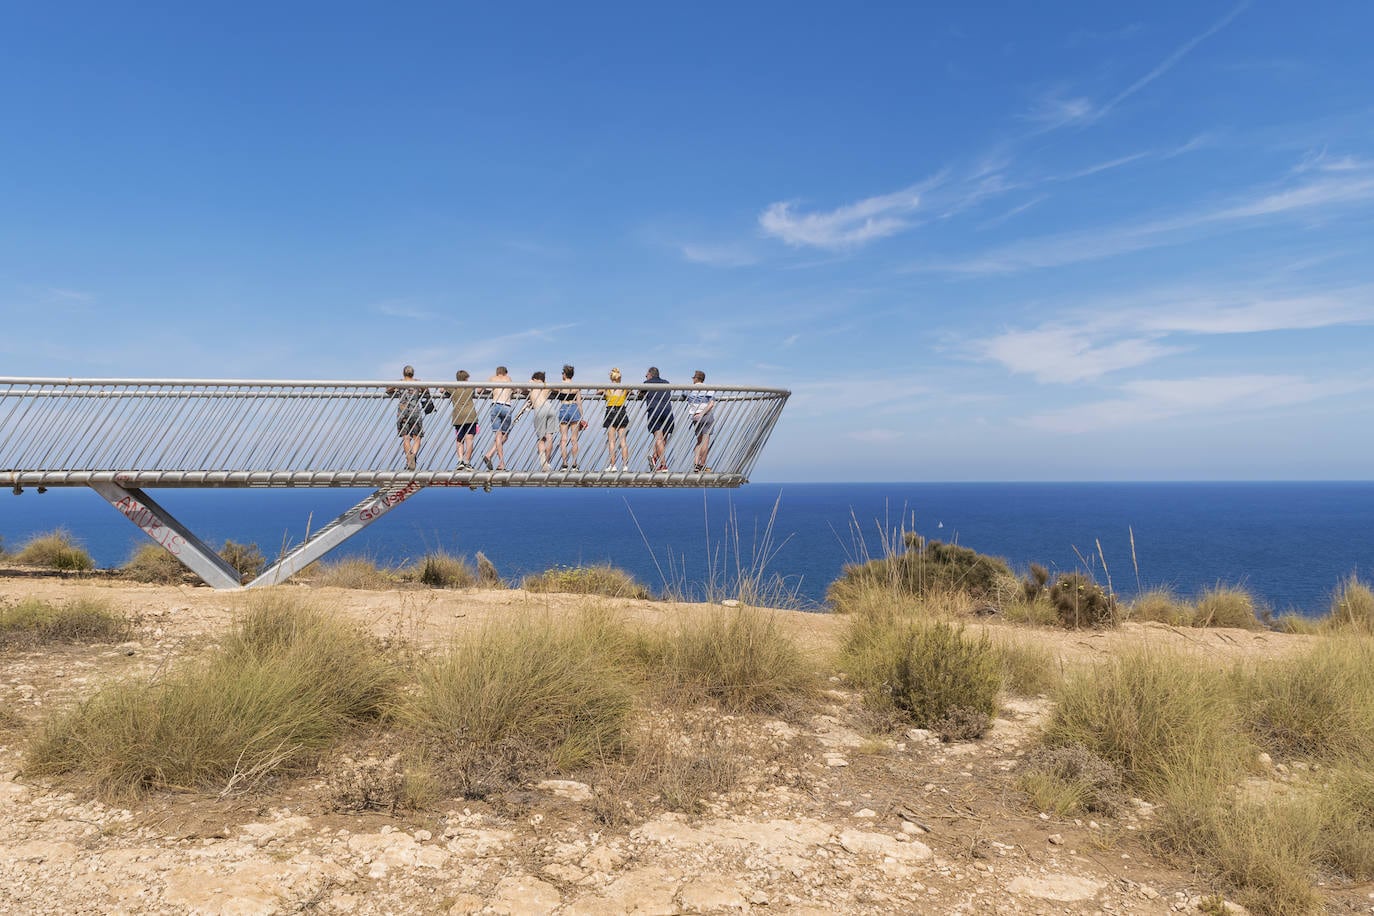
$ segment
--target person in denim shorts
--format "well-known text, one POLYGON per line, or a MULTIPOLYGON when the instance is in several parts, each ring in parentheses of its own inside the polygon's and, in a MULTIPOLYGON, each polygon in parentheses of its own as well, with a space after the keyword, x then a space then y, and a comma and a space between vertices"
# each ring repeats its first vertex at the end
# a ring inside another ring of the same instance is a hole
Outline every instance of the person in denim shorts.
POLYGON ((507 366, 498 366, 495 373, 488 381, 496 386, 489 389, 492 401, 490 409, 490 415, 493 431, 493 444, 484 455, 482 460, 487 470, 506 470, 504 462, 504 445, 513 426, 511 401, 513 392, 507 366), (493 455, 497 456, 497 464, 494 469, 491 460, 493 455))
MULTIPOLYGON (((577 389, 561 389, 554 394, 559 403, 558 414, 560 437, 560 449, 563 469, 578 470, 579 438, 581 429, 587 425, 583 420, 581 391, 577 389)), ((562 381, 566 383, 572 381, 574 374, 574 366, 565 364, 562 369, 562 381)))

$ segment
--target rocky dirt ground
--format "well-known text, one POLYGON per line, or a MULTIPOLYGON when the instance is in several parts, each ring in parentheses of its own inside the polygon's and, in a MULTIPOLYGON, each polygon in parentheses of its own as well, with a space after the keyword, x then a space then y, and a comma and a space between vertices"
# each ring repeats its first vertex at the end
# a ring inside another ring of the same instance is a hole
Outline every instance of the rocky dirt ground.
MULTIPOLYGON (((312 776, 253 795, 161 794, 123 809, 19 775, 26 737, 46 716, 116 678, 149 673, 205 645, 225 628, 242 599, 207 589, 40 577, 0 577, 0 602, 32 595, 55 601, 95 594, 139 617, 135 639, 122 645, 63 647, 0 654, 0 705, 26 724, 0 733, 0 914, 62 913, 249 914, 298 913, 674 914, 679 913, 1197 913, 1211 889, 1203 878, 1157 860, 1139 838, 1151 806, 1136 800, 1117 818, 1100 822, 1058 818, 1035 811, 1015 784, 1049 704, 1045 698, 1010 698, 990 734, 979 741, 943 745, 925 732, 873 736, 858 699, 837 679, 814 714, 793 722, 722 718, 722 727, 748 733, 754 751, 736 789, 692 817, 660 810, 609 818, 592 785, 574 778, 536 782, 498 801, 451 799, 421 812, 343 811, 340 782, 377 763, 335 754, 312 776)), ((321 600, 384 634, 431 646, 494 615, 532 606, 556 613, 585 599, 507 591, 319 591, 321 600)), ((1240 631, 1179 631, 1147 624, 1091 636, 992 624, 994 638, 1042 640, 1070 665, 1128 641, 1174 644, 1215 657, 1276 656, 1301 645, 1302 637, 1240 631)), ((821 652, 834 645, 844 621, 824 615, 796 613, 787 617, 804 643, 821 652)), ((698 610, 664 603, 618 601, 626 616, 652 621, 698 610)), ((1331 905, 1342 912, 1371 912, 1368 887, 1334 894, 1331 905)))

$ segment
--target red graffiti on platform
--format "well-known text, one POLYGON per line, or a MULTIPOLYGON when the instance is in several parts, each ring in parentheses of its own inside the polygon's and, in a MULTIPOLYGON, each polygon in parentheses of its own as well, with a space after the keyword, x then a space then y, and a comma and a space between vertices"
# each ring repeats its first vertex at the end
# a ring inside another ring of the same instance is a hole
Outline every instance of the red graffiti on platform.
POLYGON ((380 496, 359 512, 359 520, 366 522, 380 516, 424 487, 417 482, 412 481, 403 487, 388 492, 380 496))
POLYGON ((185 544, 184 539, 174 531, 163 524, 149 508, 131 497, 121 497, 115 504, 116 508, 155 541, 175 556, 179 555, 181 549, 185 544))

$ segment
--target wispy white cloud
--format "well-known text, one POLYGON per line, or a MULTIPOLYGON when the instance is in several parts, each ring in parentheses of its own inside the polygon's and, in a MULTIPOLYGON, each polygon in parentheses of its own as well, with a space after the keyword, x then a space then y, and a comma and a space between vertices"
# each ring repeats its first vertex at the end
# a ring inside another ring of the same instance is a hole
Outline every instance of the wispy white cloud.
POLYGON ((1247 223, 1291 214, 1309 216, 1319 211, 1339 211, 1374 201, 1374 175, 1351 173, 1336 177, 1315 179, 1283 190, 1257 192, 1253 196, 1218 207, 1124 225, 1052 235, 1020 241, 959 261, 933 261, 911 266, 912 271, 980 275, 999 274, 1062 266, 1107 258, 1182 241, 1202 233, 1233 230, 1247 223))
POLYGON ((1150 337, 1129 337, 1106 340, 1086 329, 1063 326, 1044 326, 1030 330, 1009 330, 975 343, 974 352, 980 358, 1000 363, 1012 373, 1032 375, 1037 381, 1051 383, 1070 383, 1098 378, 1108 373, 1145 364, 1176 352, 1178 348, 1165 345, 1150 337))
POLYGON ((1004 223, 1029 210, 1050 198, 1048 194, 1040 194, 1010 209, 979 224, 976 229, 984 230, 1004 223))
POLYGON ((754 265, 758 260, 757 255, 744 245, 736 244, 683 243, 678 247, 682 255, 689 262, 719 267, 738 267, 754 265))
POLYGON ((419 306, 411 300, 403 299, 393 299, 371 304, 368 310, 385 317, 407 319, 421 321, 429 321, 444 318, 437 313, 419 306))
POLYGON ((799 212, 794 202, 777 202, 768 206, 758 218, 759 226, 765 234, 777 238, 794 247, 815 247, 827 249, 840 249, 854 247, 901 232, 912 225, 911 215, 920 209, 923 191, 930 183, 925 183, 887 194, 871 197, 827 211, 799 212))
POLYGON ((1122 102, 1162 76, 1172 69, 1201 43, 1227 26, 1243 11, 1249 6, 1250 0, 1243 0, 1206 30, 1182 44, 1152 69, 1125 89, 1103 106, 1098 116, 1105 114, 1122 102))
POLYGON ((1205 30, 1184 42, 1143 75, 1105 102, 1099 104, 1085 96, 1068 96, 1061 86, 1041 96, 1023 117, 1039 125, 1038 133, 1044 133, 1064 127, 1088 125, 1104 117, 1120 104, 1169 72, 1199 45, 1230 24, 1249 4, 1251 0, 1243 0, 1205 30))
POLYGON ((903 437, 901 432, 888 428, 880 427, 849 431, 845 437, 859 442, 873 444, 883 444, 895 441, 903 437))
POLYGON ((1353 378, 1314 380, 1301 376, 1285 374, 1250 374, 1133 381, 1120 386, 1120 396, 1035 414, 1024 420, 1026 425, 1051 432, 1085 433, 1150 423, 1190 415, 1217 415, 1222 417, 1292 406, 1367 390, 1374 386, 1370 379, 1353 378))

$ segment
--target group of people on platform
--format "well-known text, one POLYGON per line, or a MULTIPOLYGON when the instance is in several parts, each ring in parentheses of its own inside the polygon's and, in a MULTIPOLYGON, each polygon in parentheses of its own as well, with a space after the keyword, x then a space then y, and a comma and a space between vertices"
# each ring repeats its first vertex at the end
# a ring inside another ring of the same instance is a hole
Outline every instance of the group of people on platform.
MULTIPOLYGON (((584 416, 582 390, 575 388, 549 388, 544 371, 535 371, 527 383, 514 383, 505 366, 498 366, 485 387, 444 388, 441 397, 449 401, 459 470, 471 470, 479 424, 477 396, 490 397, 489 416, 493 443, 480 460, 487 470, 506 471, 505 447, 515 424, 526 412, 532 412, 538 457, 542 471, 552 471, 556 445, 562 470, 579 471, 580 433, 589 426, 584 416), (524 399, 517 411, 515 398, 524 399)), ((619 471, 618 454, 625 470, 631 470, 627 433, 630 422, 627 403, 632 395, 643 402, 646 422, 653 441, 647 460, 651 471, 667 471, 668 444, 675 430, 671 391, 647 387, 669 384, 654 366, 647 369, 643 391, 612 387, 601 391, 606 407, 602 423, 607 438, 608 472, 619 471)), ((415 470, 424 434, 424 416, 436 410, 435 397, 428 388, 409 386, 387 387, 386 394, 396 399, 397 429, 408 470, 415 470)), ((683 394, 695 439, 693 473, 709 473, 708 460, 716 401, 715 393, 705 388, 705 372, 698 370, 693 373, 693 388, 683 394)), ((575 371, 572 365, 563 365, 561 382, 571 383, 575 371)), ((622 384, 621 370, 613 367, 608 376, 611 384, 622 384)), ((415 369, 408 364, 403 370, 403 381, 415 382, 415 369)), ((457 370, 456 382, 471 381, 467 370, 457 370)))

